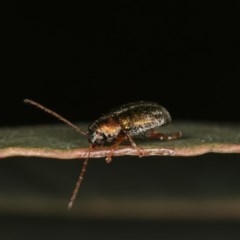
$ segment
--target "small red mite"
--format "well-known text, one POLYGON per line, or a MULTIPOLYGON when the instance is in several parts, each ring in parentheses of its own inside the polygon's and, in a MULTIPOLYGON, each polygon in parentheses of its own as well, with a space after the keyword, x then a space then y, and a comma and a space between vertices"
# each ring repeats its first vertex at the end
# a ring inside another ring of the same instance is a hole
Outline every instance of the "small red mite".
POLYGON ((139 152, 139 156, 145 155, 139 147, 135 143, 132 137, 144 135, 147 138, 164 140, 166 141, 180 138, 182 135, 181 131, 168 135, 154 131, 156 128, 167 124, 171 122, 171 117, 169 113, 165 108, 158 104, 153 102, 141 101, 129 103, 119 107, 102 116, 88 126, 88 131, 84 132, 78 127, 57 113, 34 101, 29 99, 25 99, 24 102, 34 106, 46 112, 75 129, 79 133, 88 137, 88 140, 90 144, 89 148, 88 155, 83 164, 79 178, 68 205, 68 209, 71 209, 75 200, 86 170, 91 150, 94 148, 108 145, 110 148, 110 152, 105 161, 110 164, 115 149, 124 141, 129 141, 133 148, 134 148, 139 152))

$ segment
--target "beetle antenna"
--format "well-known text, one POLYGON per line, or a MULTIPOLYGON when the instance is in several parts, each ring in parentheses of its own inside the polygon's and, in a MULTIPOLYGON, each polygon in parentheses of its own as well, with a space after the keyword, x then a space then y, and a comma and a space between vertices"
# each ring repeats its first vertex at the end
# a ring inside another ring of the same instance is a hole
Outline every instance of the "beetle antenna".
POLYGON ((84 177, 86 170, 90 154, 90 153, 92 146, 90 145, 87 157, 84 161, 83 164, 78 180, 75 187, 72 195, 70 200, 68 204, 68 209, 71 209, 75 200, 79 189, 84 177))
POLYGON ((77 126, 69 121, 65 118, 60 115, 52 110, 42 105, 41 104, 29 99, 24 99, 24 103, 26 103, 34 106, 46 112, 55 117, 66 124, 74 129, 79 133, 83 135, 87 135, 87 133, 83 131, 77 126))

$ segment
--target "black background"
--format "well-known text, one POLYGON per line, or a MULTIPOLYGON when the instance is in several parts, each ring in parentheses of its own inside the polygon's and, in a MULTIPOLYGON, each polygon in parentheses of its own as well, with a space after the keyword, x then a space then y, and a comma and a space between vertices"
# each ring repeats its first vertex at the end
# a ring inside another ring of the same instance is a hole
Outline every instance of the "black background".
POLYGON ((32 98, 53 109, 73 121, 91 121, 112 108, 127 102, 138 100, 149 100, 158 102, 167 108, 174 119, 179 119, 213 121, 240 121, 240 113, 238 109, 239 101, 239 54, 240 42, 238 36, 239 29, 238 22, 239 4, 227 5, 207 2, 158 1, 158 4, 141 0, 109 3, 100 1, 84 3, 80 1, 55 3, 38 1, 29 2, 19 1, 12 4, 10 14, 4 23, 7 28, 7 41, 4 46, 5 51, 0 96, 1 118, 0 125, 13 125, 42 123, 55 120, 43 113, 23 104, 23 98, 32 98))

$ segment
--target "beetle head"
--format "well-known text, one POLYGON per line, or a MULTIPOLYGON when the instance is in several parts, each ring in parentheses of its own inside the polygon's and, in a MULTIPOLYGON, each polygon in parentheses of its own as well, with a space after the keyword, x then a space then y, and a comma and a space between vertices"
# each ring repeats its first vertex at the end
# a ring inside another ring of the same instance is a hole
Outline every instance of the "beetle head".
POLYGON ((98 120, 89 125, 88 130, 88 140, 90 144, 94 147, 95 146, 102 146, 106 143, 107 139, 107 138, 104 132, 101 128, 98 120))
POLYGON ((90 144, 91 142, 92 146, 103 146, 106 142, 107 138, 103 132, 97 130, 95 131, 90 132, 92 131, 87 132, 89 133, 88 140, 90 144))

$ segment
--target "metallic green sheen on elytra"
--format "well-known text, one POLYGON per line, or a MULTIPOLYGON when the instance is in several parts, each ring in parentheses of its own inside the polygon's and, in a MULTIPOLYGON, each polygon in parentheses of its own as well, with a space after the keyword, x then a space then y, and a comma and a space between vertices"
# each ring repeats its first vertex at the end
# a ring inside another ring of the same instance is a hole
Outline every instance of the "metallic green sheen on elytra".
POLYGON ((113 144, 120 135, 124 136, 126 135, 135 136, 144 134, 150 130, 167 124, 171 122, 171 117, 169 113, 165 108, 158 104, 153 102, 140 101, 126 104, 114 109, 107 114, 104 115, 89 125, 88 130, 88 138, 90 143, 94 146, 101 146, 107 144, 113 144))

